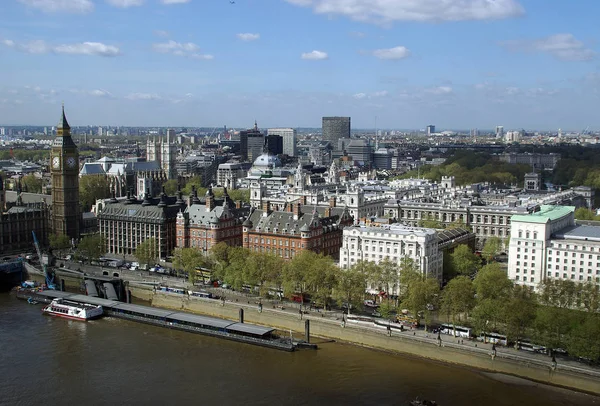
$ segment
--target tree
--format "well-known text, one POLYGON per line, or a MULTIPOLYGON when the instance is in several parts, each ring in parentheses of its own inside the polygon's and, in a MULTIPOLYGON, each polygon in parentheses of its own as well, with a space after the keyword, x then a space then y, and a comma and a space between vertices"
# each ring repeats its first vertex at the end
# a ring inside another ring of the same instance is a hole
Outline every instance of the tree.
POLYGON ((591 282, 587 282, 579 286, 579 292, 580 306, 584 308, 587 312, 596 313, 600 312, 600 289, 598 285, 591 282))
POLYGON ((444 227, 443 223, 437 220, 430 216, 427 217, 427 218, 419 220, 418 222, 418 226, 420 227, 436 229, 443 229, 444 227))
POLYGON ((245 278, 247 277, 246 264, 246 260, 248 256, 248 250, 241 247, 230 247, 227 253, 227 264, 222 275, 223 280, 237 290, 241 290, 243 286, 247 282, 245 278))
POLYGON ((476 291, 478 300, 483 300, 487 299, 503 301, 509 298, 512 291, 513 283, 508 278, 506 273, 498 263, 491 263, 481 268, 473 282, 474 287, 476 291))
POLYGON ((573 328, 567 343, 567 350, 569 354, 581 357, 593 361, 600 361, 600 340, 597 339, 600 335, 600 316, 597 314, 586 314, 585 318, 573 328))
POLYGON ((210 247, 210 257, 213 264, 213 272, 214 276, 224 280, 225 276, 226 270, 230 263, 230 248, 224 241, 210 247))
POLYGON ((42 184, 43 186, 42 180, 33 174, 28 174, 21 179, 22 184, 25 190, 26 191, 30 193, 42 193, 42 184))
POLYGON ((106 253, 106 241, 104 237, 99 234, 89 235, 82 238, 78 245, 77 250, 77 256, 79 257, 88 259, 89 261, 93 261, 97 260, 106 253))
POLYGON ((281 258, 270 253, 250 252, 246 260, 246 266, 244 276, 245 281, 252 286, 258 286, 261 295, 266 295, 269 287, 269 282, 276 282, 282 267, 283 267, 283 261, 281 258))
POLYGON ((461 314, 470 312, 472 310, 475 304, 475 293, 472 281, 466 276, 458 276, 450 281, 446 286, 442 292, 442 305, 441 309, 452 321, 454 323, 461 320, 461 314))
POLYGON ((515 285, 513 289, 512 294, 504 309, 504 320, 506 327, 506 335, 508 341, 512 341, 516 344, 525 336, 526 330, 534 323, 536 312, 536 301, 535 294, 526 286, 515 285))
POLYGON ((248 189, 231 189, 233 190, 228 190, 228 194, 233 201, 240 201, 245 203, 249 203, 250 201, 250 190, 248 189))
POLYGON ((409 257, 405 257, 401 259, 399 267, 399 285, 398 294, 400 301, 404 300, 408 294, 411 284, 422 279, 423 275, 414 260, 409 257))
POLYGON ((168 196, 173 196, 177 192, 178 184, 177 180, 173 179, 171 179, 166 181, 163 185, 165 192, 168 196))
POLYGON ((594 211, 584 207, 581 207, 576 209, 574 214, 576 219, 581 220, 593 220, 597 221, 600 220, 600 216, 596 215, 594 211))
MULTIPOLYGON (((173 264, 176 269, 181 269, 187 274, 189 282, 193 285, 196 281, 197 269, 206 265, 206 259, 198 249, 194 248, 175 248, 173 255, 174 259, 173 264)), ((136 250, 136 256, 138 251, 140 246, 136 250)))
POLYGON ((450 255, 451 261, 451 268, 454 275, 472 275, 476 273, 479 268, 480 264, 480 258, 474 254, 471 250, 467 245, 461 244, 455 248, 453 253, 450 255))
POLYGON ((302 257, 306 258, 305 270, 306 274, 304 279, 306 286, 306 290, 311 296, 315 302, 324 307, 328 308, 333 289, 336 283, 336 275, 339 271, 330 257, 310 251, 301 254, 302 257))
POLYGON ((71 242, 68 236, 67 236, 63 234, 52 234, 48 237, 49 239, 49 243, 51 248, 55 250, 60 251, 66 249, 71 248, 71 242))
POLYGON ((185 185, 182 190, 183 194, 187 195, 191 194, 192 190, 192 187, 195 187, 198 192, 199 196, 205 193, 205 189, 202 188, 202 177, 200 176, 194 176, 187 180, 187 181, 185 185))
POLYGON ((484 246, 482 250, 482 255, 485 260, 489 262, 493 260, 501 251, 503 245, 502 240, 498 237, 489 237, 485 242, 484 246))
POLYGON ((135 252, 135 256, 138 260, 140 264, 155 264, 159 256, 159 249, 158 244, 155 238, 149 238, 136 246, 135 252))
POLYGON ((79 198, 80 204, 85 211, 89 211, 92 205, 96 204, 96 200, 110 197, 110 194, 108 181, 105 176, 90 175, 86 175, 79 178, 79 198))
POLYGON ((547 306, 552 306, 560 308, 572 308, 577 304, 578 286, 574 281, 554 279, 547 279, 540 284, 540 291, 539 298, 541 303, 547 306))
POLYGON ((379 262, 377 269, 378 271, 372 280, 379 290, 383 290, 385 293, 388 304, 389 304, 391 294, 394 290, 398 288, 399 282, 399 277, 398 268, 397 264, 386 257, 386 258, 379 262))
POLYGON ((352 307, 362 308, 366 285, 369 278, 369 263, 365 261, 359 261, 348 269, 343 269, 339 271, 335 292, 339 303, 343 306, 347 306, 348 313, 349 315, 352 307))
POLYGON ((408 308, 417 319, 421 319, 420 315, 422 314, 425 322, 425 330, 426 330, 431 321, 431 312, 436 304, 438 299, 440 290, 439 281, 433 278, 426 278, 424 279, 416 280, 409 287, 406 298, 402 303, 403 307, 408 308))

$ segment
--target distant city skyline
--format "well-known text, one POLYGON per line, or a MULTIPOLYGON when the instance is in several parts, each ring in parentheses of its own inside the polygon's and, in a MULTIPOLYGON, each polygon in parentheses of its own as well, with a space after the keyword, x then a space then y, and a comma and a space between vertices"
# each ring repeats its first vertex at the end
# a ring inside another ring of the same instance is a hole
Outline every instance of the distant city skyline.
POLYGON ((600 97, 600 70, 595 18, 600 12, 600 3, 593 0, 548 3, 541 0, 418 0, 352 0, 353 8, 332 0, 241 0, 237 1, 161 0, 9 0, 0 2, 3 23, 0 29, 0 75, 6 79, 0 86, 0 121, 7 125, 52 125, 59 119, 60 103, 64 101, 72 125, 191 127, 205 126, 251 128, 256 118, 260 128, 289 127, 320 128, 322 116, 349 116, 354 128, 423 129, 432 122, 437 129, 490 128, 580 131, 600 129, 600 118, 596 112, 600 97))

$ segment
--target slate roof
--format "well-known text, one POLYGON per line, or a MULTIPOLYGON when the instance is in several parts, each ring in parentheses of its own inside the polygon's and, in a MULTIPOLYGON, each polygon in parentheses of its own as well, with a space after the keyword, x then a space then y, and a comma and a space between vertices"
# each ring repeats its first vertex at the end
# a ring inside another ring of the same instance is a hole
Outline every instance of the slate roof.
POLYGON ((101 164, 95 163, 84 163, 84 164, 80 172, 81 175, 103 175, 106 173, 105 172, 101 164))
MULTIPOLYGON (((303 206, 301 209, 302 213, 297 220, 294 220, 294 213, 287 211, 274 211, 264 217, 264 211, 257 209, 252 212, 249 219, 252 224, 251 230, 258 232, 275 233, 289 235, 299 236, 301 232, 305 232, 318 227, 323 227, 323 232, 329 232, 338 229, 344 212, 344 208, 331 208, 331 212, 329 217, 324 217, 327 207, 317 207, 317 216, 313 215, 314 206, 303 206)), ((347 212, 345 215, 350 216, 347 212)))
MULTIPOLYGON (((52 196, 50 195, 34 193, 30 193, 22 192, 21 195, 22 202, 25 204, 45 202, 46 204, 51 205, 52 203, 52 196)), ((15 191, 5 191, 6 202, 12 203, 17 201, 18 193, 15 191)))
POLYGON ((204 200, 190 206, 186 208, 185 213, 190 225, 195 226, 210 226, 210 224, 218 224, 220 218, 227 219, 234 218, 240 220, 244 219, 249 213, 249 207, 236 208, 234 202, 228 199, 226 204, 224 206, 224 199, 215 199, 215 207, 209 211, 204 200))

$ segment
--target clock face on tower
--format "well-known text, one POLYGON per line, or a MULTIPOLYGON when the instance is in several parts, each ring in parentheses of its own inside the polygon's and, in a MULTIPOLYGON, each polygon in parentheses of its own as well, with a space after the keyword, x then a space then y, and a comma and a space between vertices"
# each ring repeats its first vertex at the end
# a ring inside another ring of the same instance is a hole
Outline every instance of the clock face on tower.
POLYGON ((68 167, 72 169, 73 168, 75 167, 76 163, 76 159, 73 157, 68 157, 66 162, 68 167))
POLYGON ((54 157, 52 163, 53 168, 55 169, 59 169, 60 167, 60 158, 58 157, 54 157))

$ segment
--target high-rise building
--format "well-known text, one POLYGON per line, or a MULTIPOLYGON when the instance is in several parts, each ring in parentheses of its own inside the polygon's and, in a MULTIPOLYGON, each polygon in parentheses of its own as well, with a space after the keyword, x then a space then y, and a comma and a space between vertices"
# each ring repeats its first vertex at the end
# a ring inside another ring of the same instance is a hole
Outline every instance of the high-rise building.
POLYGON ((80 223, 79 192, 79 158, 78 149, 72 139, 70 132, 70 127, 66 118, 63 106, 61 119, 57 127, 57 133, 52 145, 51 156, 52 198, 52 233, 60 235, 65 235, 71 238, 79 239, 80 223))
POLYGON ((244 160, 247 160, 252 162, 262 154, 264 145, 264 134, 259 130, 256 121, 254 127, 254 128, 246 130, 240 131, 240 152, 244 160))
POLYGON ((436 132, 435 125, 428 125, 426 128, 427 135, 430 136, 436 132))
POLYGON ((270 134, 266 136, 266 149, 268 153, 274 155, 278 155, 283 153, 283 139, 280 135, 270 134))
POLYGON ((496 138, 504 138, 504 127, 502 126, 496 126, 496 138))
POLYGON ((322 134, 323 140, 329 141, 332 148, 337 148, 339 139, 349 139, 351 131, 351 117, 322 117, 322 134))
POLYGON ((290 128, 274 128, 272 129, 268 129, 267 134, 268 136, 275 135, 281 136, 283 139, 283 154, 290 156, 296 156, 297 154, 296 142, 297 136, 297 130, 290 128))

